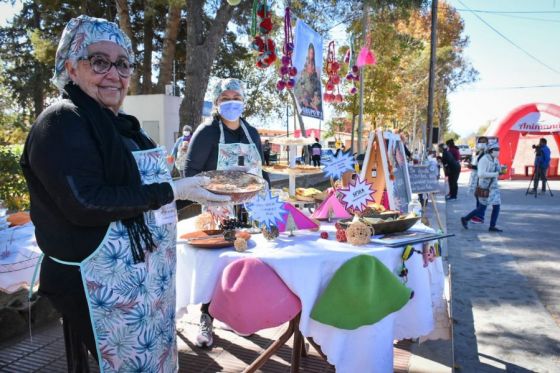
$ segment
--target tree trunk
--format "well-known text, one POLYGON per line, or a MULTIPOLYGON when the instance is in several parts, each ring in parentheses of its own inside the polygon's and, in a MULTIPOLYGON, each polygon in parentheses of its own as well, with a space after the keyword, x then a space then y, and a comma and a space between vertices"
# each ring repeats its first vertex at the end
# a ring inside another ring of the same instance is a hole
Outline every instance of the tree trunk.
MULTIPOLYGON (((35 118, 43 111, 44 105, 45 96, 44 75, 44 71, 43 64, 37 60, 33 60, 34 68, 34 73, 32 78, 35 83, 35 86, 32 94, 33 104, 33 113, 32 113, 35 118)), ((41 14, 36 3, 33 3, 32 7, 34 28, 41 29, 41 14)))
POLYGON ((144 53, 142 75, 142 94, 150 94, 152 91, 152 56, 153 50, 154 28, 153 29, 154 24, 153 19, 154 14, 154 10, 150 8, 149 3, 148 5, 147 1, 144 10, 144 53))
POLYGON ((194 129, 199 125, 202 119, 203 100, 207 89, 212 65, 216 56, 220 42, 226 30, 228 24, 233 15, 234 7, 228 5, 227 2, 222 2, 217 12, 214 20, 210 24, 210 29, 205 32, 203 22, 204 16, 204 2, 200 1, 187 1, 187 30, 186 51, 185 96, 182 101, 180 108, 180 121, 181 125, 189 124, 194 129))
POLYGON ((160 61, 158 81, 156 89, 156 93, 165 93, 165 85, 171 83, 173 63, 175 56, 177 38, 180 24, 180 18, 182 6, 172 2, 169 7, 164 38, 161 61, 160 61))
MULTIPOLYGON (((138 53, 136 39, 134 36, 130 22, 129 11, 127 0, 116 0, 117 14, 118 14, 119 24, 120 27, 126 35, 130 38, 134 54, 137 55, 138 53)), ((135 69, 131 77, 129 88, 129 94, 134 95, 139 94, 139 79, 140 75, 138 69, 135 69)))

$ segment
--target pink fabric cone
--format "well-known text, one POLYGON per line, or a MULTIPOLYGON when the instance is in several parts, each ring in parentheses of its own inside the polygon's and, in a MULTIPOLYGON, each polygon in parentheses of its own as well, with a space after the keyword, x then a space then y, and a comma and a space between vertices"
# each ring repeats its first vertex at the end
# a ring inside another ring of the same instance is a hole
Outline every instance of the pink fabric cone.
POLYGON ((362 47, 357 58, 357 63, 355 64, 359 67, 362 67, 366 65, 375 65, 376 63, 376 58, 373 52, 366 47, 362 47))
POLYGON ((294 318, 301 310, 301 303, 299 299, 284 283, 274 270, 257 258, 243 258, 230 263, 224 270, 220 280, 215 288, 209 310, 213 317, 227 324, 239 333, 251 334, 264 329, 278 326, 294 318))
MULTIPOLYGON (((288 211, 292 216, 294 220, 297 230, 306 229, 318 229, 319 225, 308 217, 305 214, 289 203, 284 203, 284 209, 288 211)), ((286 214, 283 218, 283 220, 277 224, 279 232, 285 232, 286 230, 287 221, 289 214, 286 214)))
POLYGON ((332 211, 332 218, 338 218, 343 219, 353 217, 347 211, 342 204, 337 198, 335 193, 331 191, 327 197, 315 211, 312 215, 312 218, 317 219, 327 219, 329 214, 329 210, 332 211))

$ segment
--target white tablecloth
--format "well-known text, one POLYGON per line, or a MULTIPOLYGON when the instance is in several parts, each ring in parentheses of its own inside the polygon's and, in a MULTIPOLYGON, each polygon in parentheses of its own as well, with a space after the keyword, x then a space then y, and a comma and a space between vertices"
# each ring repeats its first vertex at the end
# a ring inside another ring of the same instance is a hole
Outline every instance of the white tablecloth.
POLYGON ((35 267, 41 252, 37 245, 34 234, 34 227, 31 222, 22 226, 18 226, 0 231, 0 291, 7 293, 13 293, 22 288, 29 288, 35 267))
MULTIPOLYGON (((267 241, 259 234, 252 237, 247 253, 238 253, 231 249, 196 249, 186 245, 177 245, 177 314, 181 315, 189 304, 208 303, 211 299, 214 287, 226 265, 241 257, 248 256, 258 257, 273 268, 291 290, 301 299, 302 307, 300 329, 304 336, 311 337, 318 343, 330 362, 340 373, 393 372, 393 343, 394 339, 415 338, 429 334, 434 327, 434 307, 442 302, 444 275, 441 259, 437 259, 427 267, 423 267, 422 255, 414 254, 406 263, 409 272, 407 286, 415 291, 414 297, 406 306, 375 324, 361 327, 355 330, 342 330, 310 319, 310 314, 316 300, 322 293, 339 267, 352 257, 365 253, 375 256, 391 270, 396 270, 401 264, 402 248, 391 248, 372 245, 357 247, 334 240, 335 228, 331 224, 320 228, 330 233, 330 240, 321 239, 318 232, 298 231, 294 238, 283 234, 273 242, 267 241)), ((179 222, 178 230, 179 234, 194 230, 194 218, 179 222)), ((421 243, 414 247, 421 251, 421 243)))

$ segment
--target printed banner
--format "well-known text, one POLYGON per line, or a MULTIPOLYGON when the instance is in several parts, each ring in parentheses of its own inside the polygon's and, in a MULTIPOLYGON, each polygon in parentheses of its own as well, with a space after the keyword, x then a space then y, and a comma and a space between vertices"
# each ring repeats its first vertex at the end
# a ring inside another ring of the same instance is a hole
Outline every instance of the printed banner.
POLYGON ((541 133, 544 132, 560 132, 560 120, 556 117, 544 112, 533 112, 526 115, 520 119, 513 125, 511 129, 512 131, 541 133))
POLYGON ((323 119, 322 94, 321 84, 322 58, 322 37, 301 20, 297 20, 295 31, 295 48, 293 58, 293 64, 297 69, 298 73, 294 92, 299 111, 301 115, 319 119, 323 119))

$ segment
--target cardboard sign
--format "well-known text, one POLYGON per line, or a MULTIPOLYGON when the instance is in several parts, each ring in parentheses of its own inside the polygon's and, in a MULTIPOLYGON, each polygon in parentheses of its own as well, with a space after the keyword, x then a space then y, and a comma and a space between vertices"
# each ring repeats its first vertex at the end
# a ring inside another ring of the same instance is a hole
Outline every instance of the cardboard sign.
POLYGON ((350 171, 354 171, 354 163, 355 163, 353 155, 349 152, 344 152, 340 151, 338 155, 331 158, 323 163, 325 169, 323 170, 327 177, 331 177, 336 180, 341 178, 344 173, 350 171))
POLYGON ((277 226, 280 222, 283 222, 283 216, 288 212, 284 207, 284 202, 279 201, 279 196, 273 197, 272 196, 269 190, 263 195, 257 196, 252 202, 245 204, 247 210, 251 219, 258 222, 261 226, 265 225, 269 230, 273 224, 277 226))
POLYGON ((367 208, 369 202, 374 202, 373 196, 375 191, 372 188, 372 184, 365 180, 361 180, 359 176, 350 184, 348 188, 339 190, 340 195, 339 199, 344 205, 347 210, 357 211, 361 212, 367 208))
POLYGON ((437 178, 438 174, 438 169, 437 165, 432 163, 428 165, 416 165, 408 167, 408 171, 410 176, 411 188, 412 193, 423 193, 438 192, 438 182, 437 178))

